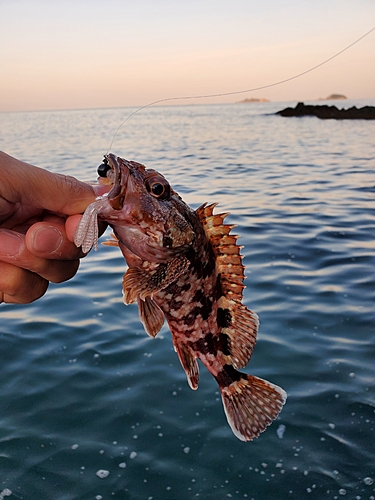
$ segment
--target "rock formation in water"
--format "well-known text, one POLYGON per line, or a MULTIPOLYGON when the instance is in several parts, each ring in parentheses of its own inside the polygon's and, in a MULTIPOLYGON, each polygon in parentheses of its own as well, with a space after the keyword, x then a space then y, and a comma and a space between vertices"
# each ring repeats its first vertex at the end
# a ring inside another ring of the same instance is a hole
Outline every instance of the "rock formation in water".
POLYGON ((325 98, 321 98, 318 100, 345 100, 348 98, 344 95, 340 94, 332 94, 325 98))
POLYGON ((360 119, 371 120, 375 119, 375 106, 366 106, 358 109, 356 106, 346 109, 339 109, 335 106, 321 105, 306 105, 300 101, 295 108, 289 107, 275 113, 285 117, 315 116, 322 119, 360 119))
POLYGON ((261 102, 259 103, 271 102, 267 99, 263 98, 247 98, 245 99, 237 102, 240 103, 256 103, 261 102))

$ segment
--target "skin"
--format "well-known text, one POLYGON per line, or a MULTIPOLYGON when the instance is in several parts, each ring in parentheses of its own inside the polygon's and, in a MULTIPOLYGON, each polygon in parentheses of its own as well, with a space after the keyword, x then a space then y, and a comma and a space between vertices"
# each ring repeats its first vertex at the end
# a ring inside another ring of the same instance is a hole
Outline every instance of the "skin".
POLYGON ((81 214, 98 195, 108 190, 105 186, 91 186, 72 177, 56 174, 16 159, 0 151, 0 303, 31 303, 44 295, 50 282, 59 283, 71 279, 77 272, 80 260, 85 254, 73 244, 75 230, 81 218, 81 214))

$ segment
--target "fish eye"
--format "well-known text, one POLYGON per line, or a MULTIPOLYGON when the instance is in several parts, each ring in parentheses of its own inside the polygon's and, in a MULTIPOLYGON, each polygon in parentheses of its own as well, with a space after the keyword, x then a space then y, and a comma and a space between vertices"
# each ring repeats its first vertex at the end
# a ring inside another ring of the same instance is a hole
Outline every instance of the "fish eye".
POLYGON ((170 194, 170 190, 169 185, 166 181, 162 182, 159 180, 154 180, 150 179, 147 183, 147 188, 151 195, 152 195, 156 198, 160 199, 164 199, 168 198, 170 194))
POLYGON ((165 190, 165 186, 163 184, 156 182, 150 186, 151 193, 156 196, 158 197, 162 196, 165 190))

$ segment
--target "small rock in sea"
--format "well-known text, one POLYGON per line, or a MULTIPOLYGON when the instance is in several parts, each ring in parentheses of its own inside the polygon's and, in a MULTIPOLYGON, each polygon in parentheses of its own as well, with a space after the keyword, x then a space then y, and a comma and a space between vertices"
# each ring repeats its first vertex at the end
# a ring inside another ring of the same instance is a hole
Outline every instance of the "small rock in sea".
POLYGON ((314 116, 323 119, 334 119, 338 120, 347 119, 375 120, 375 106, 365 106, 361 108, 357 108, 356 106, 346 109, 339 109, 335 106, 319 105, 306 105, 302 102, 299 102, 295 108, 288 107, 275 113, 284 117, 291 117, 314 116))

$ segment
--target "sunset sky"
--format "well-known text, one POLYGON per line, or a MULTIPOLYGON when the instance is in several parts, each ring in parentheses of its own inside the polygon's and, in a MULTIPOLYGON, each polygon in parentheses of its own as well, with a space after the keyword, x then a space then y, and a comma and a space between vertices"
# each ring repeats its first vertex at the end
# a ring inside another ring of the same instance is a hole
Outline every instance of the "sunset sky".
MULTIPOLYGON (((369 0, 196 0, 183 1, 173 0, 0 0, 0 112, 11 111, 138 106, 163 98, 237 91, 271 84, 291 77, 319 64, 341 50, 375 26, 375 0, 369 0)), ((232 102, 251 97, 266 98, 273 101, 310 100, 340 92, 351 98, 375 98, 375 30, 370 35, 332 61, 310 73, 284 84, 248 94, 203 100, 198 102, 232 102)))

